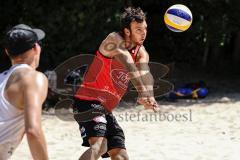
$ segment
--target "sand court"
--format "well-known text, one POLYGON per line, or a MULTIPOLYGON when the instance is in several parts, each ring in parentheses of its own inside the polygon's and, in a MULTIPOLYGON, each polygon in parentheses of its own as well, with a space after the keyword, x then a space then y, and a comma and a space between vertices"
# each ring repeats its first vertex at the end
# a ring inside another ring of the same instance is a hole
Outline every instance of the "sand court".
MULTIPOLYGON (((221 101, 213 103, 189 103, 184 100, 178 103, 163 103, 162 106, 166 109, 170 109, 169 114, 176 115, 189 115, 188 120, 183 118, 179 120, 174 119, 170 121, 166 119, 164 120, 154 119, 150 120, 150 116, 146 117, 146 115, 152 114, 151 112, 142 110, 141 107, 126 109, 123 107, 119 108, 114 112, 122 128, 124 129, 126 137, 126 144, 130 159, 135 160, 221 160, 238 160, 240 145, 240 102, 236 101, 221 101), (190 117, 190 110, 191 112, 191 120, 190 117)), ((60 120, 56 116, 43 114, 43 125, 48 145, 50 160, 77 160, 82 153, 87 149, 81 146, 82 140, 79 132, 77 123, 72 121, 68 122, 60 120)), ((23 141, 17 149, 11 160, 17 160, 21 159, 26 160, 31 160, 31 158, 26 139, 25 136, 23 141)))

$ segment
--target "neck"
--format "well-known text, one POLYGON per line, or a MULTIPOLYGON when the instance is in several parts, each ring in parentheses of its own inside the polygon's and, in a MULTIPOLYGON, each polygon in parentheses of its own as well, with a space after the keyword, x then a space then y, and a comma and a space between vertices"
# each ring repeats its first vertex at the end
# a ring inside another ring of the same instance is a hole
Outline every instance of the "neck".
POLYGON ((124 37, 125 41, 125 45, 126 49, 130 50, 131 49, 137 46, 136 43, 132 42, 129 37, 126 36, 124 37))
POLYGON ((26 60, 19 58, 15 58, 17 59, 12 59, 11 61, 12 65, 21 64, 26 64, 33 68, 34 69, 38 68, 37 67, 35 63, 33 62, 35 61, 30 62, 27 60, 26 60))

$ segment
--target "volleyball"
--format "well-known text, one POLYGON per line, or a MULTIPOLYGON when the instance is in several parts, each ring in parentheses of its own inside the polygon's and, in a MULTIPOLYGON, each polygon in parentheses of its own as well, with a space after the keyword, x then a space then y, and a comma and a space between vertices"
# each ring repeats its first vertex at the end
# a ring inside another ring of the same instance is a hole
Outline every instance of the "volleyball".
POLYGON ((177 32, 181 32, 185 31, 191 26, 192 22, 192 14, 189 8, 184 5, 180 4, 176 4, 168 8, 166 12, 165 13, 164 17, 164 21, 167 27, 172 31, 177 32))

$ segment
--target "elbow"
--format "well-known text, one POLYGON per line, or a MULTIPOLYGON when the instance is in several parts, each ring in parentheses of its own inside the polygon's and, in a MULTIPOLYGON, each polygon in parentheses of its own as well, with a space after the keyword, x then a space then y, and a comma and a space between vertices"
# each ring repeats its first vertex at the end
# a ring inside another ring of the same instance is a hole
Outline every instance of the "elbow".
POLYGON ((27 127, 26 129, 25 127, 25 132, 28 138, 39 138, 41 133, 41 129, 37 127, 27 127))

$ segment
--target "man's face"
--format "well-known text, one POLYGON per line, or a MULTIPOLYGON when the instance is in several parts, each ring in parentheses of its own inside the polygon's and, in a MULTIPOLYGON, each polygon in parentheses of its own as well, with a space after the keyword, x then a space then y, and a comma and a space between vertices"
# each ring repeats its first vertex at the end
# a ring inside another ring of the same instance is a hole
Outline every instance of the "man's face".
POLYGON ((145 20, 143 22, 139 23, 135 21, 131 23, 130 28, 130 40, 134 43, 138 45, 142 45, 145 39, 146 39, 147 31, 147 24, 145 20))

